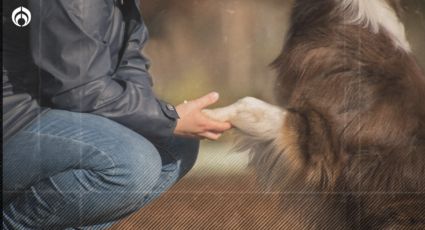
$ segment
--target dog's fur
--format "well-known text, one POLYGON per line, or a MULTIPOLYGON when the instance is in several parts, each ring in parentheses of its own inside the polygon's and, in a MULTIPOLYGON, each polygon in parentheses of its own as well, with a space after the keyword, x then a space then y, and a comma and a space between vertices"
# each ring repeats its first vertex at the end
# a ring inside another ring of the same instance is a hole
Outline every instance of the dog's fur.
POLYGON ((399 2, 395 0, 295 0, 290 27, 282 53, 272 65, 278 70, 276 93, 279 106, 274 106, 253 98, 245 98, 230 106, 205 112, 215 119, 229 121, 243 133, 242 146, 253 154, 252 162, 258 170, 259 177, 269 189, 281 191, 282 201, 282 218, 286 224, 284 229, 425 229, 425 77, 412 56, 404 31, 403 24, 399 21, 400 11, 399 2))

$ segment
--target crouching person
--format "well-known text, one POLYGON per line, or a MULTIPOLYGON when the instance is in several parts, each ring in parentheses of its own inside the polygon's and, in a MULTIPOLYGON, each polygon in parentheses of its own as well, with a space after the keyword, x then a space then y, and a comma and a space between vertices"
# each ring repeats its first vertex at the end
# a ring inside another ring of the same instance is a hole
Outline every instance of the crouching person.
MULTIPOLYGON (((105 229, 116 221, 138 210, 168 189, 190 170, 196 160, 200 138, 215 140, 225 131, 231 128, 230 123, 213 121, 204 116, 200 110, 218 101, 218 93, 212 93, 191 101, 174 106, 156 98, 152 89, 151 77, 148 72, 148 61, 140 52, 147 39, 147 31, 139 13, 139 0, 116 1, 112 0, 65 1, 29 0, 28 8, 32 14, 32 21, 28 27, 16 27, 11 20, 4 18, 3 58, 3 229, 10 229, 105 229)), ((10 1, 4 4, 3 14, 8 15, 22 3, 10 1)))

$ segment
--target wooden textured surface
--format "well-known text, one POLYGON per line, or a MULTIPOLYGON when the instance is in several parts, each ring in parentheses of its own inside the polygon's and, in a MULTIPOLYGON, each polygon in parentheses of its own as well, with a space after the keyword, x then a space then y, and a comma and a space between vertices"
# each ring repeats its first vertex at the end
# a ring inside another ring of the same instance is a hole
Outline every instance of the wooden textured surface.
POLYGON ((260 191, 253 175, 198 177, 189 177, 182 180, 170 190, 148 206, 136 213, 114 225, 110 230, 133 229, 246 229, 283 229, 279 222, 279 215, 277 210, 278 202, 278 195, 275 193, 265 193, 260 191))

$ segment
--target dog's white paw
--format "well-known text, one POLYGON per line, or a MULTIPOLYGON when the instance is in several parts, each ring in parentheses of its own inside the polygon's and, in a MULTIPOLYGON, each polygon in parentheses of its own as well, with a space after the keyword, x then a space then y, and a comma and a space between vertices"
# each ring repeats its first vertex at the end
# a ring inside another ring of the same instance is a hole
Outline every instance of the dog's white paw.
POLYGON ((244 133, 251 136, 262 139, 274 139, 279 132, 283 124, 285 114, 284 110, 276 106, 274 106, 258 99, 251 97, 246 97, 239 100, 235 103, 226 107, 210 110, 204 110, 204 113, 211 118, 220 121, 227 121, 244 133))

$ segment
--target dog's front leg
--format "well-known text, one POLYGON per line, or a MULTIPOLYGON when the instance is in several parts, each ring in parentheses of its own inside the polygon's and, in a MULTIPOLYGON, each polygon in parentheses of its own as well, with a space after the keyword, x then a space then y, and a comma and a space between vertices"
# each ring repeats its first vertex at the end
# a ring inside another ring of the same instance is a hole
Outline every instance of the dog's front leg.
POLYGON ((235 103, 226 107, 209 110, 204 110, 205 114, 213 119, 221 121, 227 121, 242 132, 252 137, 264 140, 273 139, 277 136, 282 128, 286 112, 281 108, 252 97, 246 97, 239 100, 235 103))

